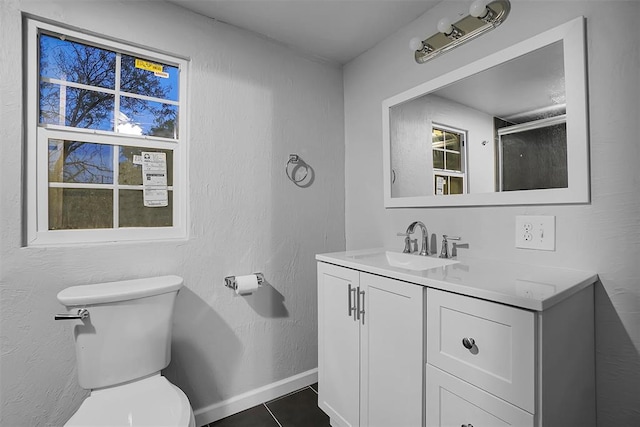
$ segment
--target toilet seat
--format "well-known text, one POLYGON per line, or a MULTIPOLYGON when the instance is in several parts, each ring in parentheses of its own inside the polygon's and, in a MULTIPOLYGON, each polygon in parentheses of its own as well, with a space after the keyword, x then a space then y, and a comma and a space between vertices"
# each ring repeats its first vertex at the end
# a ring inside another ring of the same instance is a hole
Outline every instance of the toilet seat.
POLYGON ((107 426, 112 427, 137 426, 195 427, 195 419, 187 397, 182 391, 159 374, 127 384, 100 390, 93 390, 90 395, 66 424, 65 427, 90 427, 107 426))

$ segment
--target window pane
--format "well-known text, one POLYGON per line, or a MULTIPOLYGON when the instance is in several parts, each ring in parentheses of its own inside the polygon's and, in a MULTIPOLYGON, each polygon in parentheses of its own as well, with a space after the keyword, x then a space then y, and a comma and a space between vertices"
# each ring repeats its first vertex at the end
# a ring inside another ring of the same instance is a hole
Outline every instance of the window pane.
POLYGON ((106 88, 114 89, 115 79, 115 64, 116 56, 115 52, 87 45, 73 41, 65 40, 45 34, 40 34, 40 77, 46 77, 106 88))
POLYGON ((47 124, 55 124, 83 128, 106 130, 113 130, 114 102, 114 95, 83 89, 79 89, 51 83, 40 83, 40 123, 47 124))
POLYGON ((49 182, 62 182, 108 184, 113 184, 113 150, 112 146, 101 144, 86 143, 75 141, 49 139, 48 145, 49 161, 49 182))
POLYGON ((444 151, 434 150, 433 153, 433 167, 437 169, 444 169, 444 151))
POLYGON ((146 135, 177 139, 177 121, 178 107, 173 105, 149 101, 123 96, 121 98, 121 110, 118 122, 117 132, 133 135, 146 135))
POLYGON ((113 228, 113 201, 112 190, 92 189, 83 189, 49 188, 49 230, 72 229, 88 229, 113 228))
POLYGON ((178 101, 179 68, 153 61, 149 61, 138 58, 138 62, 136 65, 136 58, 128 55, 122 54, 121 67, 121 91, 169 100, 178 101))
POLYGON ((451 152, 447 152, 446 155, 446 169, 449 170, 457 171, 461 171, 461 158, 460 154, 451 152))
POLYGON ((65 121, 65 117, 60 115, 60 86, 48 83, 41 82, 40 85, 39 112, 39 123, 46 124, 55 124, 64 125, 65 121))
POLYGON ((449 194, 463 194, 463 178, 461 177, 452 177, 454 176, 450 177, 450 190, 449 194))
POLYGON ((164 207, 145 207, 143 201, 143 190, 121 190, 119 193, 119 219, 120 227, 164 227, 173 225, 172 216, 173 208, 172 191, 168 191, 168 206, 164 207))
POLYGON ((126 185, 142 185, 142 166, 138 164, 133 164, 134 156, 141 156, 142 151, 151 152, 163 152, 166 154, 167 168, 167 186, 173 186, 173 150, 168 150, 123 146, 119 148, 119 184, 126 185))
POLYGON ((444 132, 438 129, 434 128, 433 127, 432 134, 432 148, 444 148, 444 132))
POLYGON ((460 141, 460 135, 455 133, 445 132, 445 147, 447 150, 460 151, 461 144, 460 141))

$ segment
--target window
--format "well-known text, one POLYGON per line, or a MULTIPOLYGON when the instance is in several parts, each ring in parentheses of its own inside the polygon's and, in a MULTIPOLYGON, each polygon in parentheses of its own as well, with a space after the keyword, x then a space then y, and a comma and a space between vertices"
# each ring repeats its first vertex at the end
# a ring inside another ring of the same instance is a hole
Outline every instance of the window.
POLYGON ((432 127, 432 155, 433 161, 434 195, 461 194, 466 193, 466 175, 464 167, 465 163, 465 132, 439 125, 432 127))
POLYGON ((186 65, 185 60, 65 29, 33 20, 28 20, 27 157, 28 245, 179 238, 186 236, 186 161, 185 112, 186 65))

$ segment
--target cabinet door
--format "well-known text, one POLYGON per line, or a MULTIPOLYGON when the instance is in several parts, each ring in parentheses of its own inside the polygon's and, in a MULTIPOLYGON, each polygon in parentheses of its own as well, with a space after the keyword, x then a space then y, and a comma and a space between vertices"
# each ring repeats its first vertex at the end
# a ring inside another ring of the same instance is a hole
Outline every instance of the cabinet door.
POLYGON ((506 426, 527 427, 533 427, 534 416, 488 393, 434 367, 427 364, 426 395, 427 427, 458 427, 462 426, 477 427, 485 426, 498 427, 506 426))
MULTIPOLYGON (((359 272, 354 270, 318 262, 318 365, 319 389, 318 406, 330 417, 332 426, 349 427, 359 426, 359 324, 349 310, 349 288, 356 289, 359 283, 359 272)), ((355 292, 352 292, 352 301, 355 292)))
POLYGON ((424 320, 423 309, 425 288, 421 286, 360 272, 360 291, 365 293, 359 295, 360 308, 364 313, 360 314, 361 356, 361 376, 360 425, 370 427, 418 427, 423 425, 423 412, 422 408, 424 359, 423 354, 423 330, 424 320))

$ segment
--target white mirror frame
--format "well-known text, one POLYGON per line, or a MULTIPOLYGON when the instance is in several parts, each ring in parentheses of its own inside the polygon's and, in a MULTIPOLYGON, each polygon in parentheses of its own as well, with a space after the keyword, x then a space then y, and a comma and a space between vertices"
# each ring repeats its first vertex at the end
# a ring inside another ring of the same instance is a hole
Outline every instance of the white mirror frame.
POLYGON ((384 200, 385 208, 503 205, 562 204, 590 203, 590 191, 588 121, 585 28, 585 17, 580 17, 498 52, 384 100, 382 104, 383 124, 383 164, 384 200), (558 41, 563 41, 567 119, 567 149, 568 187, 564 188, 464 194, 439 196, 391 197, 391 172, 390 109, 395 105, 406 102, 432 92, 470 76, 558 41))

